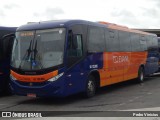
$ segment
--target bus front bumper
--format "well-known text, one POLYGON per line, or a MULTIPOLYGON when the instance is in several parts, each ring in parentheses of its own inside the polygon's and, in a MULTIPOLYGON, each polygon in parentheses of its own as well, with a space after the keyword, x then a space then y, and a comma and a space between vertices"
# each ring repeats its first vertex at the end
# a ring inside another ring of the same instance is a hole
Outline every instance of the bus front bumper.
POLYGON ((19 95, 33 97, 65 97, 66 95, 64 93, 64 85, 63 80, 58 80, 54 82, 47 82, 44 84, 38 85, 36 85, 40 83, 21 83, 16 80, 12 80, 11 78, 11 84, 10 82, 11 88, 14 94, 19 95))

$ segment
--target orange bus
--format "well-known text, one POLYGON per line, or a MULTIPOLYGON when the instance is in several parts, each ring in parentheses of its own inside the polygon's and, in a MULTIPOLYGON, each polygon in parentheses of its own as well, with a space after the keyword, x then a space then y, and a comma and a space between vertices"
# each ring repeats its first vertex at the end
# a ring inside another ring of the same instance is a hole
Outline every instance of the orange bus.
POLYGON ((104 22, 92 22, 81 20, 58 20, 56 21, 48 21, 28 24, 19 27, 16 32, 16 36, 13 47, 11 62, 11 87, 14 93, 18 95, 37 97, 47 97, 51 96, 62 97, 77 93, 82 92, 88 97, 94 96, 96 88, 105 86, 128 80, 135 79, 142 83, 145 76, 152 74, 158 70, 158 60, 157 56, 158 46, 157 35, 135 30, 133 30, 126 27, 104 22))

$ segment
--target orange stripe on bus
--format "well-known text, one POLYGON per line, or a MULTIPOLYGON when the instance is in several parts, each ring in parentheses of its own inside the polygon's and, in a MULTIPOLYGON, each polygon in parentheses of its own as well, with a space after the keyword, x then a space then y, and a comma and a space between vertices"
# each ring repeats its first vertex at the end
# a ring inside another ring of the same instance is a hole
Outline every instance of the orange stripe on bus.
POLYGON ((55 76, 58 75, 58 70, 56 70, 52 72, 46 74, 40 75, 21 75, 11 70, 11 75, 19 81, 26 82, 42 82, 46 81, 55 76))
POLYGON ((99 69, 100 77, 100 85, 101 87, 104 86, 120 82, 129 80, 137 77, 138 75, 138 70, 140 66, 141 65, 145 65, 146 63, 148 53, 145 51, 143 52, 104 52, 103 55, 103 68, 101 69, 99 69))

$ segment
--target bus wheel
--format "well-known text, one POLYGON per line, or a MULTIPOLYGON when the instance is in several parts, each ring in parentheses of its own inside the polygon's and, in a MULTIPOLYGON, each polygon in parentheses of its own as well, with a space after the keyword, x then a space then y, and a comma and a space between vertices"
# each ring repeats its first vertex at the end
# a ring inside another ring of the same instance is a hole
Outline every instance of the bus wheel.
POLYGON ((93 76, 89 76, 88 81, 86 86, 86 90, 84 94, 85 96, 85 97, 89 98, 94 96, 96 91, 96 87, 95 78, 93 76))
POLYGON ((144 80, 144 71, 143 67, 140 67, 138 71, 138 73, 137 82, 142 83, 144 80))
POLYGON ((3 93, 6 95, 12 95, 12 92, 10 87, 9 82, 6 82, 5 88, 3 93))

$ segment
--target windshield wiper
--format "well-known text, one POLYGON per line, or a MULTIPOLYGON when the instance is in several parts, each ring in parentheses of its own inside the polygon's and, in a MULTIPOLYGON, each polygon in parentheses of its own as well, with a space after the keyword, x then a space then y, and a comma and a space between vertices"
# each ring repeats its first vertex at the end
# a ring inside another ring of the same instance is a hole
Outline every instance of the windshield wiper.
MULTIPOLYGON (((37 48, 37 43, 38 37, 35 42, 35 46, 33 51, 34 55, 33 59, 34 61, 35 62, 36 62, 36 56, 38 56, 40 58, 37 48)), ((43 66, 41 62, 41 60, 39 60, 39 63, 42 70, 43 66)), ((35 64, 36 64, 37 63, 35 63, 35 64)))
POLYGON ((33 41, 33 39, 31 39, 29 47, 26 51, 25 55, 23 57, 19 66, 19 69, 21 69, 22 63, 25 59, 26 57, 27 56, 28 61, 29 59, 29 58, 32 52, 31 48, 33 41), (28 54, 29 55, 27 55, 27 54, 28 54))
POLYGON ((35 60, 38 52, 37 47, 37 41, 38 37, 36 40, 35 46, 33 51, 34 53, 34 58, 33 59, 35 60))

